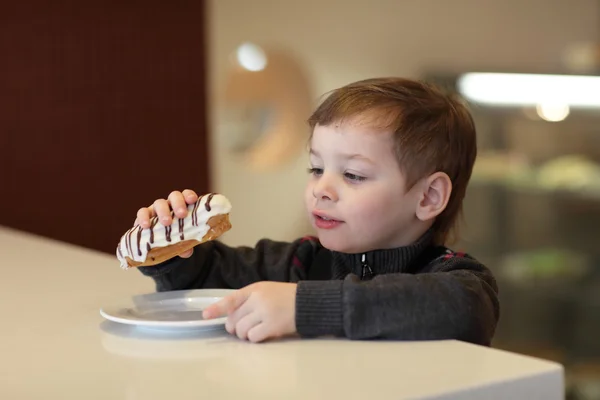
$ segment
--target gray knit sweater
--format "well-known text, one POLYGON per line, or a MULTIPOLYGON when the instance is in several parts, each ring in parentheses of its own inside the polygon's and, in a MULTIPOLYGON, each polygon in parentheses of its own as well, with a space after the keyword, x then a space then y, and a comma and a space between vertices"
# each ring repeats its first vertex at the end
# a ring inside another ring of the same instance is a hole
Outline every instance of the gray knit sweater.
POLYGON ((468 255, 430 244, 431 234, 427 234, 414 244, 401 248, 372 251, 364 254, 348 254, 331 251, 322 247, 316 238, 307 237, 288 243, 263 239, 254 247, 229 247, 217 241, 208 242, 195 247, 193 255, 188 260, 177 257, 158 266, 138 268, 142 273, 153 278, 159 291, 205 288, 240 288, 255 282, 265 280, 298 283, 296 299, 296 326, 299 334, 306 337, 328 335, 343 336, 353 339, 389 339, 412 340, 455 339, 490 346, 499 316, 498 289, 492 273, 480 263, 468 255))

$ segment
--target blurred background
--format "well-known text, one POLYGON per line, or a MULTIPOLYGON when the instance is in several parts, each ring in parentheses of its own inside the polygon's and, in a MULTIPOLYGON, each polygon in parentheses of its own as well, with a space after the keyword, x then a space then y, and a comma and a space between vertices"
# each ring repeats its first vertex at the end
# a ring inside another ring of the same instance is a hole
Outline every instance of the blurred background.
POLYGON ((559 361, 566 366, 569 399, 600 399, 600 249, 597 244, 600 208, 600 0, 351 0, 102 1, 30 0, 1 6, 0 18, 0 149, 1 225, 112 253, 121 234, 133 223, 137 209, 177 189, 192 188, 201 193, 212 191, 224 193, 233 202, 232 229, 222 240, 231 245, 251 245, 264 236, 288 241, 310 232, 302 204, 308 130, 304 121, 325 92, 359 79, 378 76, 402 76, 428 80, 458 91, 469 101, 478 127, 479 155, 466 201, 462 238, 455 248, 468 251, 492 268, 500 283, 502 314, 494 347, 559 361))

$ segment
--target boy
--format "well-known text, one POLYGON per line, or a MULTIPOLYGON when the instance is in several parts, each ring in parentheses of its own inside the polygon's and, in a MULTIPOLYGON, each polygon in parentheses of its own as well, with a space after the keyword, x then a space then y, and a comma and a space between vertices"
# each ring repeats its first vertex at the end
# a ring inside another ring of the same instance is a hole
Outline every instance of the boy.
MULTIPOLYGON (((155 279, 159 291, 199 288, 232 288, 240 290, 203 311, 205 319, 227 315, 226 330, 241 338, 256 342, 297 333, 304 337, 332 335, 356 339, 380 338, 410 340, 454 339, 490 346, 499 315, 496 281, 490 271, 470 256, 452 251, 444 247, 457 221, 476 155, 476 133, 472 118, 463 104, 424 83, 398 78, 381 78, 357 82, 335 90, 310 117, 310 175, 305 194, 306 208, 318 235, 286 243, 263 239, 253 247, 232 248, 216 241, 205 243, 161 265, 140 268, 140 272, 155 279)), ((196 201, 197 195, 190 189, 155 201, 152 206, 138 210, 136 222, 147 229, 151 217, 157 214, 164 226, 171 223, 171 209, 179 217, 185 217, 187 205, 196 201)))

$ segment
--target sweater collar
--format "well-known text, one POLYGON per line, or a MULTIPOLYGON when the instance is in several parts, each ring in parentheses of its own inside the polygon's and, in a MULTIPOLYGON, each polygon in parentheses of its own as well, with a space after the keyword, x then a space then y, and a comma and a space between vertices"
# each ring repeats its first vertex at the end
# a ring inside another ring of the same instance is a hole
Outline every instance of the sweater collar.
POLYGON ((412 244, 396 248, 375 250, 363 253, 348 254, 348 253, 333 252, 334 265, 335 275, 339 275, 338 278, 343 276, 349 272, 354 273, 360 277, 364 277, 365 272, 373 276, 383 274, 408 272, 410 266, 423 252, 428 247, 432 244, 433 232, 429 230, 412 244))

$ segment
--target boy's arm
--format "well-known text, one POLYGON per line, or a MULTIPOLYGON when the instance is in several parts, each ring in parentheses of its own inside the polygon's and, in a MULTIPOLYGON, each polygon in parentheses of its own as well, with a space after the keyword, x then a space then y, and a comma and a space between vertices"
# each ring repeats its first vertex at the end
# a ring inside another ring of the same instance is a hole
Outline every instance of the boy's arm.
POLYGON ((380 275, 369 281, 360 281, 356 275, 349 275, 342 281, 305 281, 298 284, 296 302, 296 323, 298 332, 303 336, 334 335, 345 336, 352 339, 387 338, 411 340, 455 339, 490 346, 499 316, 499 307, 496 282, 490 271, 481 264, 469 257, 453 257, 432 263, 427 272, 416 274, 392 274, 380 275))
POLYGON ((258 242, 255 247, 231 247, 217 241, 212 241, 196 246, 192 255, 188 258, 176 257, 162 264, 155 266, 138 268, 144 275, 152 277, 156 283, 157 291, 162 291, 203 288, 227 288, 238 289, 252 283, 265 280, 285 282, 296 282, 306 277, 306 271, 303 265, 307 265, 317 247, 314 242, 302 238, 290 243, 272 241, 264 238, 258 242))

